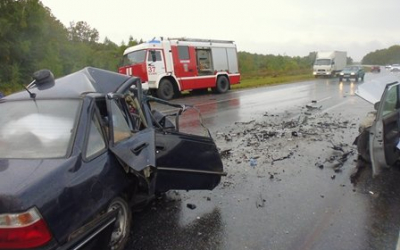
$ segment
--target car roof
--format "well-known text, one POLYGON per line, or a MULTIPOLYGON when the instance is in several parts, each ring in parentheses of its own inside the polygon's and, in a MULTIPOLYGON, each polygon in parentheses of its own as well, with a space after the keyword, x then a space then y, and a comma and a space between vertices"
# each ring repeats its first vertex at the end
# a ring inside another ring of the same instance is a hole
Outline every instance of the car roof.
MULTIPOLYGON (((55 80, 55 83, 46 83, 42 85, 33 87, 28 89, 31 92, 36 94, 36 99, 61 98, 79 98, 88 93, 98 93, 105 94, 116 91, 120 87, 131 77, 114 72, 91 67, 87 67, 78 71, 55 80)), ((29 95, 26 90, 3 97, 4 100, 23 99, 30 99, 29 95)))

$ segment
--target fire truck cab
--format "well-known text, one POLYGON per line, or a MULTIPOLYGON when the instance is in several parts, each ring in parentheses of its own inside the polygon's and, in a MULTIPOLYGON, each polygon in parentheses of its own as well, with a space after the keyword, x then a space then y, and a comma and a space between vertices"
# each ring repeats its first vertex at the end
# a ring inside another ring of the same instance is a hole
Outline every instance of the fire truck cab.
POLYGON ((230 85, 240 83, 240 77, 236 46, 233 41, 179 38, 179 39, 171 38, 165 40, 161 38, 160 40, 153 40, 134 46, 127 48, 124 52, 122 65, 119 69, 119 73, 140 77, 145 89, 147 87, 151 93, 162 99, 169 100, 177 96, 184 90, 207 90, 210 88, 217 93, 225 93, 230 89, 230 85))

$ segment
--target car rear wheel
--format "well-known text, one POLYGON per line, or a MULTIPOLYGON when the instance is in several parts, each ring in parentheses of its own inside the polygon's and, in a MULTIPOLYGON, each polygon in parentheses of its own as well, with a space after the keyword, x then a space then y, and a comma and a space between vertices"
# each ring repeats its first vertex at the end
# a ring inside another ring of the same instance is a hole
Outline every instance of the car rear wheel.
POLYGON ((127 202, 123 198, 117 197, 109 204, 108 211, 118 210, 117 217, 112 231, 109 245, 111 250, 123 250, 128 240, 131 225, 131 221, 132 213, 130 208, 127 202))

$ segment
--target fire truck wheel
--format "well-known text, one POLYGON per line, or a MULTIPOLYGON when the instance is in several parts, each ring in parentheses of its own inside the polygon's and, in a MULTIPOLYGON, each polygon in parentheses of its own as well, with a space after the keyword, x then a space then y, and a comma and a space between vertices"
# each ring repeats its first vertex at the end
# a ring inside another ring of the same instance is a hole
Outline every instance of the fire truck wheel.
POLYGON ((216 93, 221 93, 219 94, 226 93, 228 91, 229 87, 229 81, 227 77, 225 76, 222 76, 218 77, 215 90, 216 93))
POLYGON ((159 87, 157 90, 157 96, 162 99, 167 100, 171 100, 174 96, 174 87, 170 80, 166 79, 163 79, 160 83, 159 87))

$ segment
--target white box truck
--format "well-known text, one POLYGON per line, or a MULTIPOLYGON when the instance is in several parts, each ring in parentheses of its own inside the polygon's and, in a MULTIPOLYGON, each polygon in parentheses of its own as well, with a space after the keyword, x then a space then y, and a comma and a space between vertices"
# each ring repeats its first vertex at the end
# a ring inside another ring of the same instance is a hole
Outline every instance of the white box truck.
POLYGON ((347 52, 343 51, 326 51, 322 52, 317 52, 316 59, 313 68, 313 74, 315 77, 322 76, 327 76, 331 77, 336 76, 344 69, 347 63, 347 52))

